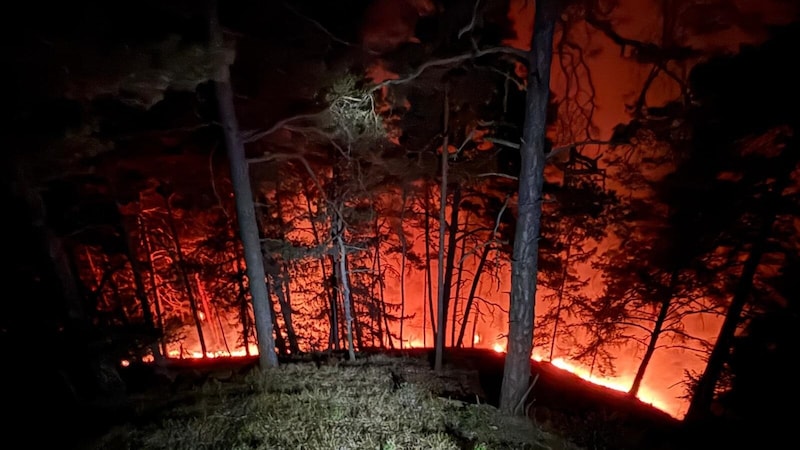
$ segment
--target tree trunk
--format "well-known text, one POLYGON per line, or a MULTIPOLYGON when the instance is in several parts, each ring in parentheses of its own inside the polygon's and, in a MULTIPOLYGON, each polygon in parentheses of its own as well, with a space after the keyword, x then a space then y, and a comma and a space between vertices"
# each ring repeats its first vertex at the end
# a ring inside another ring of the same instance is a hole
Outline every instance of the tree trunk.
POLYGON ((443 356, 443 350, 445 342, 447 313, 446 315, 446 308, 444 274, 445 267, 444 256, 445 247, 447 190, 448 160, 449 154, 448 130, 449 114, 449 104, 447 86, 445 86, 444 100, 443 135, 443 143, 441 151, 441 174, 440 197, 439 232, 439 247, 438 256, 437 279, 438 284, 437 317, 438 331, 435 335, 435 357, 434 368, 437 372, 442 370, 443 356))
POLYGON ((210 332, 211 337, 210 341, 215 347, 218 346, 221 340, 220 331, 223 331, 213 325, 212 316, 215 316, 216 314, 207 293, 204 288, 203 283, 198 272, 194 272, 194 281, 193 286, 195 286, 197 296, 195 297, 199 299, 198 305, 202 306, 202 314, 205 319, 204 319, 209 326, 207 328, 210 332))
MULTIPOLYGON (((402 197, 399 226, 398 227, 398 235, 401 245, 401 256, 400 279, 401 300, 400 321, 399 337, 401 350, 403 348, 404 336, 405 301, 405 282, 406 264, 407 244, 403 227, 406 204, 407 196, 407 191, 404 184, 402 192, 402 197)), ((387 333, 389 334, 390 342, 391 344, 391 333, 387 326, 387 333)))
POLYGON ((355 357, 353 339, 353 314, 349 278, 346 259, 347 252, 345 247, 343 234, 344 232, 344 220, 340 217, 336 217, 335 239, 337 246, 338 272, 339 284, 342 289, 342 299, 344 304, 344 308, 346 325, 346 337, 348 344, 348 353, 350 361, 354 361, 355 357))
POLYGON ((776 218, 774 211, 764 221, 758 235, 746 260, 734 291, 734 294, 705 369, 699 380, 693 395, 685 418, 687 422, 702 420, 710 414, 716 388, 718 382, 724 366, 730 355, 730 351, 741 319, 741 315, 750 297, 755 274, 763 256, 769 235, 776 218))
MULTIPOLYGON (((471 308, 474 301, 475 295, 479 281, 490 251, 491 251, 491 245, 485 245, 475 272, 473 280, 465 307, 462 321, 456 346, 459 347, 463 347, 463 339, 467 325, 471 308)), ((477 315, 475 320, 477 321, 477 315)))
POLYGON ((282 312, 286 326, 291 351, 296 354, 300 354, 299 342, 294 327, 292 314, 293 316, 290 276, 290 267, 288 262, 284 261, 282 266, 281 279, 280 278, 284 303, 281 304, 282 312))
MULTIPOLYGON (((451 328, 451 347, 456 345, 455 335, 457 324, 458 307, 459 303, 464 267, 466 244, 466 235, 461 240, 461 247, 459 253, 459 263, 455 285, 455 293, 453 296, 452 321, 451 328)), ((468 229, 469 212, 465 219, 464 230, 468 229)))
MULTIPOLYGON (((378 326, 380 331, 381 325, 381 319, 383 320, 383 324, 387 341, 391 349, 395 348, 386 310, 387 308, 385 300, 385 292, 384 290, 382 266, 381 261, 380 254, 379 251, 376 255, 377 270, 378 276, 380 307, 378 317, 378 326)), ((402 304, 403 290, 401 284, 401 334, 402 332, 402 304)), ((383 338, 383 332, 381 332, 381 338, 380 347, 384 349, 385 345, 383 338)), ((402 347, 402 334, 401 336, 401 349, 402 347)))
MULTIPOLYGON (((249 167, 246 158, 244 145, 241 141, 233 103, 233 94, 228 67, 223 67, 215 83, 215 87, 219 110, 219 117, 223 127, 228 154, 240 233, 244 249, 246 268, 253 305, 259 353, 259 364, 262 369, 277 367, 278 363, 273 333, 272 314, 270 310, 258 227, 255 213, 254 200, 250 183, 249 167)), ((221 38, 215 10, 211 15, 212 45, 217 49, 221 48, 221 38)))
POLYGON ((708 416, 713 402, 716 387, 725 364, 728 360, 735 336, 741 319, 741 315, 751 295, 755 275, 768 245, 773 226, 778 217, 781 200, 784 191, 791 181, 791 176, 797 163, 793 158, 798 150, 798 140, 797 133, 800 127, 797 123, 792 123, 792 136, 775 163, 778 172, 775 177, 775 181, 761 200, 765 208, 763 221, 746 260, 734 291, 734 294, 705 369, 696 387, 685 418, 686 421, 698 421, 708 416))
POLYGON ((169 194, 165 193, 164 198, 168 215, 167 220, 174 243, 176 254, 176 262, 181 280, 185 287, 192 315, 194 320, 203 358, 207 357, 207 349, 202 327, 202 322, 199 312, 196 298, 195 298, 184 261, 182 249, 170 202, 170 198, 169 194))
MULTIPOLYGON (((279 261, 271 258, 270 264, 274 270, 271 270, 270 278, 272 278, 273 283, 273 291, 277 299, 286 332, 289 345, 289 350, 294 354, 300 353, 297 337, 293 326, 291 305, 286 295, 289 295, 288 270, 285 263, 279 265, 279 261)), ((276 335, 280 332, 276 329, 276 335)))
POLYGON ((168 356, 166 344, 164 337, 166 333, 161 306, 161 301, 158 288, 157 289, 156 274, 154 264, 152 257, 152 248, 149 236, 141 215, 137 218, 139 226, 142 241, 144 242, 145 250, 147 254, 149 269, 149 279, 154 301, 156 319, 160 333, 159 341, 162 356, 168 356))
POLYGON ((537 270, 538 244, 541 222, 545 140, 548 108, 550 71, 555 23, 558 12, 558 0, 538 0, 535 5, 534 29, 528 60, 526 106, 522 141, 520 146, 521 164, 519 181, 518 217, 513 251, 512 264, 508 343, 500 400, 500 409, 506 414, 521 414, 530 377, 537 270))
MULTIPOLYGON (((349 306, 351 310, 352 328, 356 345, 360 348, 364 348, 363 331, 363 327, 361 322, 359 319, 359 313, 356 307, 355 299, 352 294, 352 282, 349 257, 348 259, 346 253, 344 259, 345 267, 344 274, 346 278, 348 289, 349 306)), ((343 221, 341 225, 345 225, 343 221)), ((342 241, 343 245, 344 241, 342 241)))
POLYGON ((669 287, 663 295, 660 310, 653 328, 650 334, 650 338, 644 355, 628 393, 632 396, 637 396, 650 361, 656 349, 657 343, 661 334, 672 303, 672 298, 678 278, 678 270, 673 270, 670 279, 669 287))
MULTIPOLYGON (((131 234, 123 223, 121 233, 124 235, 120 237, 124 242, 125 252, 130 264, 135 288, 135 296, 138 299, 142 309, 142 318, 148 334, 155 332, 156 328, 153 315, 146 292, 144 281, 142 275, 142 265, 135 253, 131 245, 131 234)), ((163 355, 160 350, 158 340, 155 340, 149 345, 154 359, 158 364, 163 361, 163 355)), ((121 221, 125 220, 123 215, 120 214, 121 221)))
MULTIPOLYGON (((444 303, 444 311, 445 321, 450 311, 450 302, 452 295, 453 279, 453 275, 455 263, 455 257, 457 250, 457 241, 458 221, 460 208, 461 190, 459 186, 455 186, 453 193, 453 199, 451 209, 451 214, 448 233, 447 258, 445 268, 444 291, 443 295, 444 303)), ((455 334, 451 333, 451 346, 455 334)), ((451 315, 455 316, 455 310, 453 310, 451 315)), ((441 328, 445 329, 446 325, 441 328)))
MULTIPOLYGON (((275 309, 274 301, 272 299, 271 295, 268 295, 269 301, 269 306, 272 317, 272 323, 274 331, 275 340, 275 344, 279 355, 287 355, 287 346, 286 341, 283 337, 280 328, 278 320, 278 315, 275 309)), ((269 285, 267 289, 269 290, 269 285)))
MULTIPOLYGON (((427 286, 427 294, 429 313, 431 324, 432 335, 434 339, 437 334, 436 329, 432 289, 432 273, 430 261, 430 248, 431 244, 430 233, 430 227, 429 212, 431 207, 430 196, 430 190, 426 185, 426 192, 424 218, 425 257, 425 271, 427 286)), ((423 329, 424 340, 427 336, 426 330, 423 329)))
POLYGON ((242 324, 242 340, 246 356, 251 356, 249 345, 250 325, 250 318, 247 297, 247 292, 243 280, 245 274, 245 270, 242 266, 241 261, 236 250, 236 246, 234 241, 234 249, 236 269, 237 276, 236 277, 239 288, 239 295, 241 299, 239 311, 240 320, 242 324))
MULTIPOLYGON (((280 260, 275 259, 275 270, 273 275, 274 285, 274 291, 277 297, 286 330, 290 352, 299 355, 300 351, 296 333, 294 329, 292 315, 290 284, 290 275, 289 266, 285 259, 281 258, 280 260)), ((286 242, 285 231, 285 225, 282 214, 280 191, 280 183, 277 184, 275 194, 275 201, 278 208, 277 220, 282 240, 286 242)))
MULTIPOLYGON (((329 338, 328 349, 334 348, 335 350, 339 350, 338 320, 337 317, 337 301, 335 285, 332 281, 336 276, 332 274, 328 275, 325 262, 326 256, 320 256, 319 261, 323 284, 327 289, 328 298, 329 338)), ((304 192, 309 219, 316 245, 321 245, 322 241, 320 234, 313 218, 309 190, 305 187, 304 192)), ((335 262, 332 255, 329 255, 332 272, 335 272, 335 262)))

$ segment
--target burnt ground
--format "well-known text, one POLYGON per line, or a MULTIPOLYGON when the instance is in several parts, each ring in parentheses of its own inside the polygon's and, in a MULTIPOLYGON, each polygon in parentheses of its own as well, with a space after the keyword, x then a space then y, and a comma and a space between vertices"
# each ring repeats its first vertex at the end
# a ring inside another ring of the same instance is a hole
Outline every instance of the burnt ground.
MULTIPOLYGON (((593 384, 549 364, 532 362, 532 374, 539 374, 529 396, 526 415, 541 429, 558 434, 587 449, 646 449, 661 450, 707 448, 710 443, 721 444, 725 429, 705 426, 691 430, 667 414, 626 394, 593 384)), ((14 411, 18 415, 5 423, 19 431, 34 426, 46 425, 50 432, 27 437, 39 437, 41 441, 56 440, 63 449, 90 436, 99 435, 118 424, 141 420, 149 420, 188 399, 196 389, 211 380, 222 382, 240 379, 257 367, 257 358, 218 358, 209 360, 171 360, 167 371, 156 371, 151 364, 132 365, 120 369, 124 392, 120 395, 100 397, 88 402, 78 402, 53 387, 65 384, 55 376, 45 381, 55 395, 46 395, 23 403, 27 411, 14 411), (148 417, 141 416, 145 409, 148 417)), ((481 349, 448 349, 445 353, 445 373, 442 378, 451 380, 437 389, 440 395, 467 402, 497 405, 503 373, 504 355, 481 349)), ((409 362, 425 368, 433 361, 433 352, 429 349, 395 350, 376 349, 359 352, 363 357, 380 353, 408 358, 409 362)), ((329 357, 325 355, 309 355, 281 359, 283 364, 313 361, 319 364, 339 364, 346 356, 340 353, 329 357)), ((430 376, 430 372, 418 371, 421 381, 430 376)))

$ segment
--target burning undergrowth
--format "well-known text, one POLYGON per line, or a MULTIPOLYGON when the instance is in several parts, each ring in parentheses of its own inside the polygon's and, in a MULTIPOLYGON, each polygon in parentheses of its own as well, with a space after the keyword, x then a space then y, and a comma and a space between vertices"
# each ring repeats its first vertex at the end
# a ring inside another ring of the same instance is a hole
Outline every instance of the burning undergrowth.
MULTIPOLYGON (((183 392, 173 392, 173 399, 182 398, 180 402, 155 408, 140 399, 136 419, 115 428, 93 443, 91 448, 188 449, 535 449, 543 448, 564 449, 578 448, 536 428, 528 419, 503 416, 491 405, 461 401, 441 395, 446 392, 464 392, 465 373, 435 375, 424 363, 408 358, 373 356, 354 362, 337 362, 333 364, 289 363, 263 374, 257 370, 224 380, 209 377, 203 384, 182 388, 183 392)), ((480 393, 474 393, 473 398, 480 402, 480 393)))

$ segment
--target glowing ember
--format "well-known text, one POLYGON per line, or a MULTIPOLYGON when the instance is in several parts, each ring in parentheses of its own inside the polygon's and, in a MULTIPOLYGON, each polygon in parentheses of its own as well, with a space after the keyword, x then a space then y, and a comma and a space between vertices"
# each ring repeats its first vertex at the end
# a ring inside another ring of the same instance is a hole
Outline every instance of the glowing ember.
POLYGON ((496 343, 495 345, 494 343, 493 349, 495 352, 500 353, 504 352, 504 349, 502 345, 496 343))
POLYGON ((481 342, 481 338, 479 334, 475 334, 473 341, 474 344, 477 344, 481 342))
POLYGON ((127 360, 121 360, 120 363, 121 366, 124 367, 128 367, 130 364, 131 363, 127 360))

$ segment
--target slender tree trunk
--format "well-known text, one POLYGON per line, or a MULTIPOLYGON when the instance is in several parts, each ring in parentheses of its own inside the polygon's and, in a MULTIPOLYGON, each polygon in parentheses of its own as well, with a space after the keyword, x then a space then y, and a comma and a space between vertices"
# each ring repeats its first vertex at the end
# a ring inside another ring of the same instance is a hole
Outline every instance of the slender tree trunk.
MULTIPOLYGON (((130 264, 134 282, 136 299, 138 299, 142 310, 142 318, 148 334, 153 333, 156 329, 154 319, 149 300, 148 299, 144 282, 142 275, 142 265, 131 245, 131 234, 123 224, 121 232, 124 235, 120 237, 124 240, 125 252, 130 264)), ((163 362, 163 355, 160 350, 158 343, 160 341, 156 340, 149 345, 155 361, 159 363, 163 362)), ((121 215, 121 221, 124 221, 124 216, 121 215)))
POLYGON ((219 328, 220 332, 220 337, 226 352, 229 357, 232 356, 232 353, 228 343, 227 338, 225 333, 225 329, 223 325, 221 316, 218 309, 212 305, 214 310, 214 314, 217 319, 217 324, 219 328))
POLYGON ((446 332, 446 319, 447 321, 444 277, 445 265, 444 259, 446 226, 447 183, 448 169, 449 147, 448 135, 449 131, 448 127, 449 119, 449 103, 447 86, 445 85, 444 97, 443 138, 443 143, 441 151, 441 174, 440 197, 439 232, 439 245, 437 275, 438 290, 437 317, 438 331, 435 336, 435 359, 434 368, 437 372, 442 370, 443 354, 446 332))
POLYGON ((348 344, 348 354, 351 361, 355 361, 355 356, 353 338, 353 315, 349 277, 346 258, 347 252, 344 242, 344 223, 342 218, 337 216, 335 228, 335 240, 337 247, 338 271, 339 284, 342 288, 342 298, 344 306, 346 329, 346 337, 348 344))
POLYGON ((202 353, 202 358, 207 358, 207 348, 202 327, 202 321, 200 317, 197 301, 194 295, 184 260, 182 248, 170 201, 169 195, 165 193, 164 200, 168 215, 167 221, 174 243, 176 254, 176 261, 180 278, 185 287, 191 311, 195 324, 202 353))
MULTIPOLYGON (((374 346, 376 324, 377 321, 377 335, 380 347, 384 348, 386 345, 384 338, 384 322, 386 325, 386 334, 390 334, 388 323, 387 307, 385 301, 383 283, 384 275, 382 271, 381 256, 381 238, 379 219, 378 214, 374 214, 374 220, 375 246, 372 261, 372 277, 370 281, 371 293, 373 300, 370 304, 371 329, 372 335, 371 344, 374 346)), ((373 197, 371 200, 373 205, 375 204, 373 197)))
POLYGON ((336 265, 334 261, 331 265, 332 274, 329 279, 330 301, 330 341, 332 342, 334 350, 340 350, 340 343, 339 322, 338 318, 339 306, 338 293, 335 280, 336 276, 336 265))
MULTIPOLYGON (((455 286, 455 293, 453 296, 452 321, 451 328, 451 347, 456 345, 455 336, 457 325, 458 308, 460 297, 462 278, 464 267, 466 244, 466 236, 463 236, 461 240, 461 247, 459 253, 459 262, 455 286)), ((464 230, 468 230, 469 213, 467 213, 464 225, 464 230)))
POLYGON ((571 254, 572 245, 573 229, 571 226, 567 233, 566 255, 564 259, 559 287, 557 293, 556 315, 555 315, 548 360, 552 362, 557 338, 558 327, 560 320, 560 316, 562 309, 566 282, 569 272, 568 272, 571 254))
MULTIPOLYGON (((461 191, 460 186, 455 186, 453 190, 453 197, 451 209, 451 214, 448 232, 447 258, 445 266, 444 293, 443 292, 444 306, 445 321, 450 312, 450 301, 452 297, 453 277, 457 247, 458 222, 460 209, 461 191)), ((455 334, 451 332, 451 346, 455 334)), ((455 310, 452 310, 452 315, 455 316, 455 310)), ((446 326, 441 327, 446 329, 446 326)))
POLYGON ((286 341, 283 336, 281 332, 280 327, 278 320, 278 315, 275 309, 274 302, 270 295, 270 310, 272 313, 272 323, 274 331, 276 347, 279 355, 287 355, 287 346, 286 341))
MULTIPOLYGON (((742 313, 750 297, 756 272, 763 256, 772 227, 776 219, 776 215, 774 211, 765 218, 756 241, 753 243, 750 253, 744 263, 743 269, 735 288, 733 297, 704 371, 700 378, 693 395, 685 418, 687 422, 702 420, 710 414, 717 384, 722 373, 724 365, 728 360, 735 336, 736 331, 740 323, 742 313)), ((782 187, 778 192, 783 191, 782 187)))
POLYGON ((472 334, 471 339, 471 348, 475 348, 475 343, 477 324, 478 320, 480 316, 480 312, 479 303, 475 303, 475 318, 473 322, 471 333, 472 334))
POLYGON ((247 295, 247 291, 244 285, 243 279, 245 274, 245 271, 237 252, 234 245, 234 251, 236 264, 237 282, 239 286, 239 295, 241 299, 239 313, 242 326, 242 336, 243 344, 246 356, 251 356, 249 344, 250 326, 250 318, 247 295))
MULTIPOLYGON (((398 226, 398 235, 401 245, 401 256, 400 279, 401 300, 400 321, 399 336, 401 350, 404 344, 404 330, 405 308, 405 284, 406 264, 407 244, 403 227, 407 196, 406 186, 404 185, 402 189, 402 198, 400 216, 400 222, 398 226)), ((391 333, 387 328, 390 338, 391 343, 391 333)))
MULTIPOLYGON (((320 256, 319 261, 323 284, 327 289, 328 298, 329 338, 328 349, 334 348, 335 350, 339 350, 339 344, 337 310, 337 299, 335 285, 332 280, 336 275, 329 275, 325 262, 326 256, 320 256)), ((312 207, 310 199, 310 193, 308 189, 304 187, 304 197, 305 197, 309 220, 316 245, 322 245, 322 240, 319 231, 313 218, 312 207)), ((335 273, 335 262, 332 255, 329 255, 331 266, 331 271, 335 273)))
POLYGON ((539 238, 541 224, 543 176, 545 161, 545 140, 549 94, 549 85, 553 43, 553 37, 559 2, 555 0, 538 0, 535 5, 534 28, 528 60, 526 107, 522 141, 520 146, 521 164, 519 184, 518 215, 512 261, 512 273, 509 320, 508 344, 500 400, 500 409, 506 414, 521 414, 530 377, 532 343, 533 335, 539 238))
MULTIPOLYGON (((432 273, 430 261, 430 249, 431 245, 429 212, 432 206, 430 200, 431 193, 429 187, 426 185, 426 198, 424 216, 425 257, 425 267, 427 286, 427 291, 428 307, 430 312, 429 316, 430 316, 432 335, 434 339, 437 334, 436 329, 436 321, 434 311, 432 288, 432 273)), ((426 330, 423 335, 427 336, 426 330)))
POLYGON ((152 256, 153 250, 148 233, 141 215, 137 217, 141 236, 147 254, 149 270, 149 280, 153 296, 157 323, 160 333, 159 342, 162 356, 168 356, 166 344, 164 337, 166 332, 164 325, 163 316, 161 306, 161 301, 157 285, 155 268, 152 256))
MULTIPOLYGON (((240 139, 233 101, 233 94, 228 67, 222 67, 215 83, 220 119, 222 123, 228 154, 240 233, 244 249, 246 268, 253 305, 259 353, 259 364, 262 369, 277 367, 279 363, 275 349, 272 316, 269 305, 269 296, 266 284, 262 253, 248 166, 244 145, 240 139)), ((220 31, 217 23, 216 10, 211 14, 212 47, 220 51, 222 47, 220 31)))
POLYGON ((423 334, 422 338, 423 342, 423 347, 427 347, 427 316, 428 316, 427 312, 427 308, 425 304, 426 293, 428 288, 429 283, 427 277, 424 277, 423 283, 422 298, 423 303, 422 307, 423 313, 423 325, 422 330, 423 334))
MULTIPOLYGON (((391 349, 395 348, 393 341, 391 330, 389 325, 388 316, 386 312, 387 308, 385 300, 385 295, 383 281, 384 280, 380 255, 379 252, 376 257, 377 261, 378 278, 380 306, 380 310, 378 320, 380 329, 382 318, 385 332, 386 339, 391 349)), ((383 338, 383 331, 381 334, 381 349, 385 346, 383 338)), ((402 336, 401 338, 401 349, 402 347, 402 336)), ((401 325, 402 323, 402 314, 401 316, 401 325)), ((401 326, 401 333, 402 331, 402 324, 401 326)), ((402 292, 402 286, 401 288, 401 294, 402 292)))
POLYGON ((202 305, 202 313, 205 321, 209 324, 209 328, 211 331, 211 342, 214 346, 218 346, 220 341, 222 340, 219 333, 219 329, 213 325, 212 315, 213 317, 214 315, 213 307, 207 293, 204 288, 199 274, 195 271, 194 276, 194 286, 196 287, 197 295, 200 301, 198 305, 202 305))
POLYGON ((753 243, 734 290, 733 296, 718 336, 708 360, 707 365, 695 389, 685 419, 687 421, 699 421, 709 415, 714 398, 715 390, 724 367, 729 358, 742 313, 751 296, 755 276, 764 254, 768 249, 772 229, 778 217, 782 194, 792 180, 791 176, 797 164, 796 159, 798 148, 798 133, 800 129, 800 122, 791 123, 792 134, 783 150, 774 163, 777 171, 774 182, 760 201, 764 206, 763 220, 753 243))
POLYGON ((285 260, 282 265, 282 270, 280 278, 281 290, 283 293, 283 302, 281 305, 282 312, 287 329, 287 334, 291 351, 296 354, 300 353, 298 338, 294 327, 293 316, 290 276, 290 265, 285 260))
MULTIPOLYGON (((291 301, 290 282, 290 273, 288 264, 284 258, 275 261, 274 283, 275 283, 274 291, 278 300, 286 331, 290 351, 294 354, 299 354, 300 352, 297 336, 293 324, 291 301)), ((283 241, 286 241, 285 231, 286 225, 283 220, 281 199, 280 192, 280 182, 278 182, 275 193, 275 199, 278 210, 277 218, 278 226, 283 241)))
POLYGON ((353 281, 351 277, 350 264, 349 258, 345 257, 344 259, 345 265, 345 274, 347 278, 349 297, 350 299, 349 303, 351 310, 352 325, 356 346, 359 348, 364 348, 363 329, 363 325, 361 322, 355 299, 352 292, 353 281))
MULTIPOLYGON (((291 306, 287 297, 289 284, 286 278, 287 269, 284 264, 280 264, 277 260, 270 258, 270 264, 274 270, 270 270, 270 277, 273 282, 273 291, 277 299, 287 336, 290 352, 297 355, 300 352, 297 337, 293 326, 291 306)), ((280 331, 276 330, 276 336, 280 331)))
MULTIPOLYGON (((456 346, 459 347, 463 347, 463 340, 468 321, 471 308, 474 301, 475 295, 479 281, 490 251, 491 251, 491 245, 485 245, 478 264, 472 283, 465 307, 462 321, 456 346)), ((477 322, 477 316, 475 320, 477 322)))
POLYGON ((660 309, 649 338, 649 342, 632 383, 632 385, 628 392, 632 396, 637 396, 641 386, 645 373, 655 351, 672 303, 673 294, 678 280, 679 270, 673 269, 667 291, 662 294, 661 305, 660 309))

